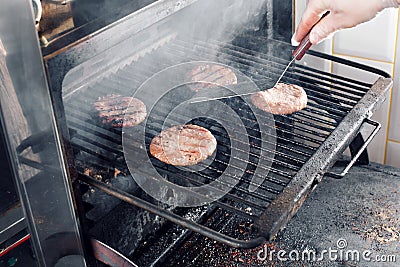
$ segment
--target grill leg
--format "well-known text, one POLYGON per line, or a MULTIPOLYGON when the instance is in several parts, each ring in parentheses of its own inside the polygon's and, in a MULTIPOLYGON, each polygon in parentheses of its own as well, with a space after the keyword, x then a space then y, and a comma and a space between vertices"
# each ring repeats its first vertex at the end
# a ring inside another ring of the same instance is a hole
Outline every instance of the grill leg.
MULTIPOLYGON (((351 157, 354 158, 356 154, 361 148, 365 142, 363 137, 360 132, 358 134, 351 144, 349 146, 351 157)), ((358 159, 355 164, 360 165, 368 165, 369 163, 369 158, 368 154, 367 149, 363 151, 361 155, 358 159)))
MULTIPOLYGON (((365 142, 364 139, 360 133, 359 133, 349 146, 351 156, 350 160, 354 159, 355 156, 365 142)), ((355 165, 368 165, 369 163, 369 158, 367 150, 364 150, 358 159, 355 163, 355 165)), ((335 164, 336 167, 345 167, 349 164, 349 160, 347 159, 339 159, 335 164)), ((328 176, 334 177, 329 174, 331 173, 327 173, 328 176)), ((340 179, 341 178, 337 177, 336 178, 340 179)))

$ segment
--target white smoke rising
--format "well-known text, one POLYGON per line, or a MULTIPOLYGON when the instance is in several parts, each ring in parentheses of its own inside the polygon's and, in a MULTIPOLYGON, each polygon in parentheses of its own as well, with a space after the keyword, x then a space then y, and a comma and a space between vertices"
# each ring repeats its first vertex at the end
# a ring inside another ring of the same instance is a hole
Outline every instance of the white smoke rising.
POLYGON ((248 30, 257 30, 267 9, 268 0, 217 0, 201 0, 185 10, 179 19, 177 19, 176 28, 179 29, 180 33, 186 36, 206 40, 211 38, 219 40, 228 41, 236 34, 248 30))

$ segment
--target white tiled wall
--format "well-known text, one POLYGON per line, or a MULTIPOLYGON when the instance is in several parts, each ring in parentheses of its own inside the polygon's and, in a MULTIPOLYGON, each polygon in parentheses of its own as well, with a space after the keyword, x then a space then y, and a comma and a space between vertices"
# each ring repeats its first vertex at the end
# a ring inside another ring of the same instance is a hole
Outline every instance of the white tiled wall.
MULTIPOLYGON (((400 142, 400 39, 397 40, 396 53, 395 63, 394 80, 394 89, 392 95, 392 103, 390 113, 390 121, 389 136, 389 140, 395 142, 400 142)), ((399 26, 397 30, 400 31, 400 27, 399 26)), ((400 36, 400 33, 398 32, 398 36, 400 36)))
POLYGON ((400 143, 392 142, 389 141, 388 143, 387 152, 387 162, 385 162, 389 165, 399 167, 400 165, 400 143))
POLYGON ((381 61, 394 63, 395 45, 396 41, 397 19, 398 10, 393 8, 387 9, 382 12, 373 20, 362 24, 352 29, 345 29, 335 34, 334 39, 334 53, 336 54, 349 55, 381 61))
MULTIPOLYGON (((313 48, 333 55, 375 67, 385 71, 394 76, 394 88, 389 94, 385 102, 372 118, 382 123, 382 129, 368 148, 370 157, 372 161, 400 167, 400 57, 400 41, 397 36, 400 36, 399 17, 399 10, 395 9, 387 9, 379 14, 375 19, 351 29, 343 30, 335 34, 334 38, 326 41, 318 46, 313 48)), ((332 64, 331 69, 332 72, 340 75, 367 81, 371 77, 359 72, 355 72, 350 69, 338 64, 332 64)), ((296 0, 295 5, 295 17, 297 27, 308 0, 296 0)))

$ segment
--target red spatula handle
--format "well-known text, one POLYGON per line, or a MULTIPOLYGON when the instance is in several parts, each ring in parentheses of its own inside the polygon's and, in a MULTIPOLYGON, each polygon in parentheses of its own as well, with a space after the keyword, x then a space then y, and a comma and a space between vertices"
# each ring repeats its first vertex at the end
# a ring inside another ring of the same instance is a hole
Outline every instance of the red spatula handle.
POLYGON ((292 55, 297 60, 301 60, 305 54, 310 48, 312 45, 309 38, 310 36, 310 34, 307 34, 306 36, 300 43, 293 52, 292 55))
MULTIPOLYGON (((301 60, 307 51, 311 48, 312 44, 310 40, 310 34, 311 30, 315 27, 311 28, 309 33, 304 37, 300 43, 293 52, 292 55, 297 60, 301 60)), ((327 11, 318 21, 314 26, 317 24, 331 12, 327 11)))

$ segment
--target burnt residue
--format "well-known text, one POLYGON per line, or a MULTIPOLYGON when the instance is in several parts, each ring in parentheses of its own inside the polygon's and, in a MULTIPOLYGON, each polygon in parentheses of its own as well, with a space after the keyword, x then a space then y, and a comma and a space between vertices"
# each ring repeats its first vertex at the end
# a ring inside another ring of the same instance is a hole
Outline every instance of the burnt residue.
MULTIPOLYGON (((370 170, 365 181, 361 181, 354 185, 354 192, 358 189, 363 193, 359 193, 364 201, 361 204, 356 201, 352 201, 344 214, 345 219, 352 227, 352 232, 369 242, 372 249, 381 250, 393 246, 398 246, 400 239, 400 217, 399 213, 400 207, 398 199, 400 195, 398 184, 399 173, 388 174, 378 170, 370 170), (385 186, 389 180, 393 181, 390 186, 385 186), (363 186, 367 190, 362 190, 363 186), (369 184, 373 184, 372 188, 369 184)), ((354 175, 358 175, 367 170, 359 168, 359 172, 353 171, 354 175)), ((372 166, 380 166, 375 164, 372 166)))
MULTIPOLYGON (((235 249, 202 236, 198 234, 191 234, 183 245, 170 252, 169 258, 162 262, 158 262, 156 266, 228 266, 252 266, 245 264, 252 263, 257 263, 257 253, 256 249, 235 249)), ((244 220, 233 214, 217 208, 213 216, 206 220, 205 224, 216 229, 221 232, 229 234, 239 239, 247 240, 255 237, 255 233, 250 230, 253 226, 252 222, 248 220, 244 220)))

